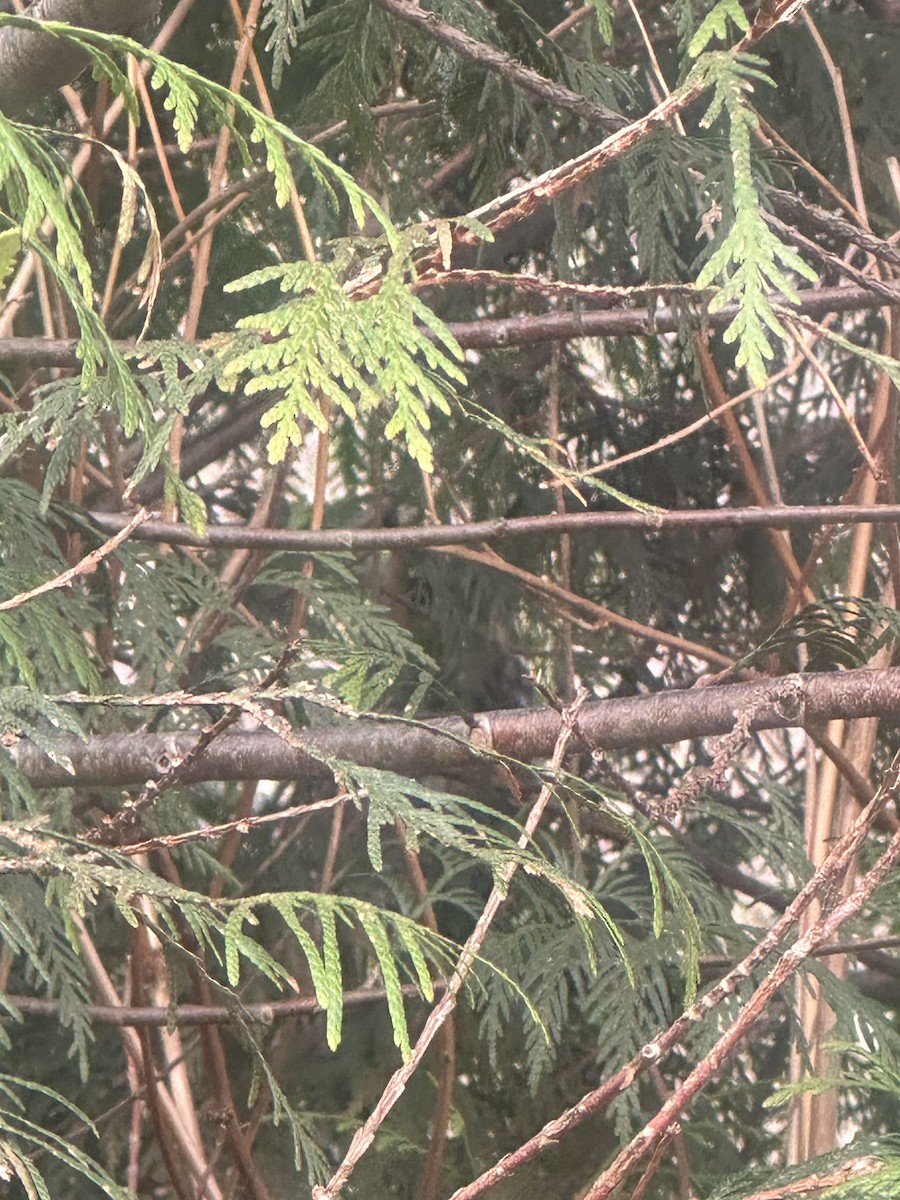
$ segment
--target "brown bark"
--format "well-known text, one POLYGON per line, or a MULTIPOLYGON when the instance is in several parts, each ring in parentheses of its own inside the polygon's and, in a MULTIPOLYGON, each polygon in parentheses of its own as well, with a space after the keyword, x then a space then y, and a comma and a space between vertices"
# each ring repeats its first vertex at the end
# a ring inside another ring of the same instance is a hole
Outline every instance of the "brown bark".
MULTIPOLYGON (((290 740, 271 732, 223 732, 187 765, 180 782, 266 778, 301 780, 316 788, 333 784, 330 772, 317 755, 406 774, 454 772, 466 767, 478 753, 495 752, 524 762, 549 757, 563 720, 558 712, 544 708, 499 710, 470 716, 444 717, 418 725, 399 719, 356 718, 329 730, 293 734, 290 740)), ((837 718, 900 717, 900 668, 785 676, 750 682, 596 701, 585 705, 579 717, 579 730, 589 746, 604 750, 638 748, 730 733, 741 719, 749 730, 801 727, 837 718)), ((86 741, 61 736, 56 746, 57 762, 23 739, 9 751, 18 769, 37 787, 135 784, 162 778, 192 751, 199 737, 191 733, 128 733, 89 737, 86 741)), ((160 708, 200 705, 239 705, 241 699, 225 693, 194 697, 179 694, 158 698, 160 708)))

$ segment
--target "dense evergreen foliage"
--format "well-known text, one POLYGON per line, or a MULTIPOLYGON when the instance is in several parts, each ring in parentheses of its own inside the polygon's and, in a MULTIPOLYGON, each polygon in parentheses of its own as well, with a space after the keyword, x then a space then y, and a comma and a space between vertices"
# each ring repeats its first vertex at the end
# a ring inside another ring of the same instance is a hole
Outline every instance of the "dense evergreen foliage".
POLYGON ((16 4, 0 4, 0 98, 28 71, 28 111, 0 111, 0 1172, 9 1195, 209 1197, 670 1197, 891 1196, 900 1193, 896 799, 900 566, 896 484, 900 12, 895 1, 742 4, 737 0, 522 0, 228 0, 164 0, 153 27, 104 18, 108 0, 45 0, 41 35, 16 4), (56 93, 61 62, 82 73, 56 93))

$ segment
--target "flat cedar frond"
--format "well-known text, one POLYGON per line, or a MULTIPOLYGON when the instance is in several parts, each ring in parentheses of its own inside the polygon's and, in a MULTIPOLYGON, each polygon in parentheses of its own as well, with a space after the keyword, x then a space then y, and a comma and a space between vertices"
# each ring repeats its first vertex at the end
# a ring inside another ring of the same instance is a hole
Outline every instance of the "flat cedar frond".
MULTIPOLYGON (((314 605, 308 638, 298 664, 290 674, 305 679, 318 678, 342 702, 359 711, 374 710, 401 696, 404 710, 413 713, 419 709, 436 681, 437 665, 406 628, 390 615, 389 610, 366 596, 349 560, 340 555, 316 555, 317 573, 314 583, 305 589, 314 605)), ((273 556, 258 578, 261 587, 297 587, 297 570, 287 559, 273 556)))
POLYGON ((726 118, 732 175, 728 183, 728 209, 722 213, 721 227, 696 281, 699 289, 718 284, 708 307, 713 314, 730 304, 737 303, 737 312, 722 335, 727 343, 737 342, 736 365, 745 368, 752 383, 759 386, 767 376, 766 362, 774 356, 770 335, 782 340, 786 335, 771 298, 772 291, 780 292, 790 300, 797 300, 797 291, 788 270, 812 282, 818 278, 814 270, 769 228, 762 213, 763 197, 756 179, 751 149, 751 138, 758 125, 758 117, 748 100, 756 84, 772 85, 771 78, 765 73, 763 61, 754 55, 707 51, 696 61, 691 78, 714 90, 711 101, 701 124, 708 129, 721 117, 726 118))
POLYGON ((810 669, 821 670, 865 665, 882 647, 895 645, 900 635, 900 622, 895 608, 864 597, 833 596, 815 604, 807 605, 767 637, 740 665, 744 666, 763 661, 767 655, 774 653, 784 657, 786 665, 790 665, 799 647, 805 647, 810 669))
POLYGON ((76 1145, 28 1119, 25 1113, 34 1097, 60 1106, 66 1113, 95 1133, 93 1122, 82 1110, 58 1092, 29 1080, 0 1073, 0 1178, 17 1180, 28 1196, 46 1198, 50 1195, 44 1175, 32 1156, 40 1153, 45 1159, 58 1161, 113 1200, 130 1200, 131 1192, 117 1184, 99 1164, 76 1145))
POLYGON ((716 0, 695 31, 688 47, 688 54, 692 57, 696 57, 708 48, 711 40, 726 40, 732 25, 741 33, 746 33, 751 25, 738 0, 716 0))
POLYGON ((274 88, 280 86, 283 68, 291 62, 291 51, 296 45, 299 34, 305 25, 308 6, 306 0, 265 0, 265 14, 261 23, 261 30, 272 29, 265 49, 272 52, 273 58, 272 80, 274 88))
MULTIPOLYGON (((56 589, 31 601, 0 613, 0 677, 14 688, 7 693, 11 707, 19 706, 22 720, 40 716, 44 700, 36 690, 38 680, 46 686, 56 679, 62 691, 75 676, 87 691, 99 690, 99 678, 96 659, 82 632, 96 621, 99 612, 88 596, 74 589, 67 594, 56 589), (23 683, 30 691, 17 690, 23 683)), ((0 501, 5 515, 0 527, 0 599, 8 600, 46 581, 66 568, 50 526, 42 519, 39 498, 26 486, 12 479, 0 480, 0 501)), ((43 710, 56 726, 66 721, 50 707, 43 710)))
POLYGON ((410 454, 425 472, 433 469, 432 449, 427 437, 431 406, 448 413, 447 384, 466 382, 458 363, 461 353, 452 336, 405 285, 400 269, 392 265, 373 297, 354 301, 342 288, 337 270, 328 264, 299 262, 260 270, 227 285, 226 291, 238 291, 276 281, 290 298, 269 311, 242 319, 240 327, 260 331, 258 344, 238 354, 227 366, 232 378, 248 373, 247 393, 276 392, 282 397, 262 416, 263 427, 275 427, 267 446, 270 463, 282 462, 289 446, 301 445, 303 417, 321 431, 327 428, 326 410, 333 405, 351 417, 383 405, 390 410, 385 432, 388 438, 402 437, 410 454), (440 344, 425 337, 417 323, 423 321, 437 333, 440 344))
MULTIPOLYGON (((738 1, 264 0, 259 5, 164 4, 158 44, 0 11, 0 97, 35 91, 22 120, 0 113, 0 606, 0 741, 0 1187, 33 1200, 93 1194, 222 1198, 345 1194, 415 1200, 488 1191, 601 1199, 623 1194, 787 1198, 793 1188, 861 1200, 897 1193, 900 1059, 890 958, 900 920, 893 821, 897 709, 896 352, 884 314, 895 296, 899 23, 888 2, 751 9, 738 1), (785 1132, 823 1134, 805 1108, 823 1110, 836 1153, 783 1169, 785 1132), (812 707, 842 745, 824 771, 806 727, 812 707), (734 410, 727 432, 704 403, 713 370, 734 410), (24 80, 16 47, 48 57, 24 80), (753 674, 737 685, 708 667, 720 661, 753 674), (698 378, 698 328, 710 362, 698 378)), ((84 15, 157 6, 42 0, 41 14, 84 15)))

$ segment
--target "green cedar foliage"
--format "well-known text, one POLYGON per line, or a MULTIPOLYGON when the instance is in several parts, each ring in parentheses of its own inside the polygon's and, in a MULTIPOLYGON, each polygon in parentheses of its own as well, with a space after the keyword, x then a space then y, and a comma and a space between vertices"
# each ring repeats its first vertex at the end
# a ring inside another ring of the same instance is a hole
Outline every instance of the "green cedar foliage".
POLYGON ((271 311, 242 319, 241 327, 260 331, 260 339, 230 362, 228 370, 235 377, 247 372, 246 395, 262 391, 278 393, 280 400, 262 415, 263 428, 274 427, 268 446, 269 462, 282 462, 290 445, 299 446, 302 440, 300 422, 304 418, 321 431, 328 427, 325 413, 332 404, 350 417, 386 403, 393 409, 384 431, 388 439, 401 435, 408 451, 425 472, 434 469, 429 437, 431 404, 449 414, 443 378, 463 385, 466 378, 455 361, 463 356, 455 340, 406 286, 401 265, 392 260, 379 290, 370 298, 353 300, 340 285, 341 267, 347 265, 349 250, 333 265, 303 262, 265 269, 229 284, 226 291, 238 291, 276 281, 291 298, 271 311), (442 345, 433 345, 416 324, 416 318, 434 331, 442 345))
MULTIPOLYGON (((121 1040, 88 1016, 95 989, 87 937, 121 996, 143 932, 158 940, 174 1009, 203 995, 229 1010, 222 1037, 239 1125, 261 1127, 253 1153, 277 1196, 327 1180, 417 1037, 495 887, 505 901, 468 975, 454 1022, 456 1065, 441 1188, 449 1195, 629 1061, 756 940, 810 870, 804 851, 802 762, 789 735, 748 740, 722 770, 701 742, 612 756, 580 743, 558 775, 484 751, 460 774, 412 777, 330 756, 298 782, 260 785, 237 827, 239 847, 208 832, 241 810, 242 786, 226 781, 119 787, 79 780, 64 739, 211 731, 224 716, 278 731, 343 729, 376 712, 401 730, 434 711, 512 708, 570 694, 577 678, 596 697, 696 683, 699 660, 608 622, 597 605, 731 656, 738 669, 862 666, 897 638, 897 614, 880 600, 839 594, 845 542, 828 551, 811 605, 782 622, 783 576, 764 534, 665 535, 653 530, 565 542, 542 536, 498 545, 507 563, 410 549, 244 559, 130 539, 91 570, 0 613, 0 1032, 7 1071, 0 1076, 0 1179, 26 1197, 121 1195, 135 1144, 121 1040), (14 749, 27 740, 72 774, 67 788, 37 790, 16 767, 14 749), (250 1009, 299 993, 321 1010, 280 1026, 250 1009), (519 846, 523 816, 545 784, 554 795, 535 838, 519 846), (41 1029, 17 996, 56 1004, 41 1029), (689 800, 670 801, 694 776, 706 781, 689 800), (350 1006, 347 997, 375 987, 378 1002, 350 1006)), ((646 32, 668 87, 698 91, 678 125, 656 125, 606 167, 496 236, 469 212, 595 146, 599 132, 366 0, 265 0, 256 43, 277 115, 228 88, 234 35, 225 6, 201 0, 165 55, 104 32, 47 26, 88 53, 94 82, 79 82, 89 104, 99 83, 141 122, 127 56, 146 64, 175 190, 187 208, 207 199, 210 137, 230 130, 232 174, 247 190, 216 236, 198 341, 183 338, 193 261, 165 241, 178 219, 143 121, 132 148, 118 128, 94 148, 100 175, 79 183, 70 168, 83 136, 53 99, 28 122, 0 118, 0 293, 32 255, 38 282, 15 298, 18 332, 66 332, 77 340, 77 368, 33 369, 11 359, 0 414, 0 603, 53 580, 103 541, 84 509, 169 502, 194 529, 251 517, 271 484, 274 527, 307 528, 312 517, 313 433, 328 433, 333 456, 323 496, 326 526, 361 527, 548 514, 558 506, 656 510, 745 503, 743 482, 709 422, 686 443, 670 436, 706 414, 693 356, 699 302, 708 316, 735 306, 714 357, 734 393, 788 361, 790 303, 847 251, 831 231, 825 269, 768 220, 776 184, 828 205, 814 174, 784 164, 761 139, 762 117, 785 123, 814 166, 848 187, 820 125, 831 96, 794 27, 749 52, 733 48, 751 22, 735 0, 654 5, 641 31, 623 7, 593 0, 589 19, 548 37, 570 14, 557 0, 434 3, 440 17, 561 85, 636 118, 660 98, 643 59, 646 32), (674 335, 462 350, 451 322, 585 311, 600 288, 622 306, 669 303, 681 320, 674 335), (300 257, 289 205, 295 183, 313 236, 315 262, 300 257), (445 288, 423 274, 424 262, 485 272, 445 288), (607 477, 605 463, 664 443, 607 477), (544 290, 540 280, 593 286, 593 293, 544 290), (181 466, 169 455, 183 425, 181 466)), ((890 1194, 898 1160, 889 1133, 900 1093, 892 1008, 814 966, 836 1015, 834 1076, 786 1085, 791 995, 708 1088, 682 1133, 698 1194, 731 1198, 803 1177, 775 1170, 783 1115, 765 1102, 837 1082, 850 1126, 872 1137, 805 1173, 871 1153, 883 1168, 834 1194, 890 1194)), ((836 501, 857 463, 854 439, 815 372, 803 365, 769 394, 765 433, 787 502, 836 501)), ((824 25, 856 95, 874 237, 897 225, 884 164, 894 115, 883 47, 897 40, 849 6, 829 4, 824 25), (878 80, 879 106, 864 99, 868 77, 878 80)), ((359 1194, 414 1197, 442 1070, 436 1055, 421 1067, 353 1179, 359 1194)), ((598 1118, 521 1176, 537 1194, 576 1195, 661 1103, 643 1076, 598 1118)), ((820 348, 830 374, 863 414, 876 371, 899 372, 883 352, 877 314, 837 315, 820 348)), ((753 979, 685 1036, 662 1067, 674 1081, 707 1052, 754 985, 753 979)), ((171 1163, 145 1130, 137 1147, 139 1192, 174 1196, 171 1163)), ((186 1026, 182 1041, 198 1105, 217 1112, 222 1096, 203 1091, 210 1062, 186 1026)), ((203 1128, 218 1187, 237 1187, 232 1153, 203 1128)), ((895 928, 900 916, 886 888, 859 930, 895 928)), ((872 586, 897 573, 891 549, 873 552, 872 586)), ((675 1166, 665 1160, 658 1195, 676 1194, 675 1166)))

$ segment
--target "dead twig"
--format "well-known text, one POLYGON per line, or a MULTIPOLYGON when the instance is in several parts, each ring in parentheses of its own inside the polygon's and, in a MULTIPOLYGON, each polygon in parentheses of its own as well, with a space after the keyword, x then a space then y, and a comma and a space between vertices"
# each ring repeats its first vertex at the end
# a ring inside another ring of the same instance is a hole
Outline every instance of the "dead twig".
MULTIPOLYGON (((404 1092, 407 1084, 417 1069, 435 1037, 454 1010, 457 997, 479 956, 484 940, 497 913, 507 895, 518 864, 513 859, 504 865, 471 934, 464 945, 442 997, 430 1014, 421 1033, 406 1062, 392 1076, 368 1119, 357 1131, 342 1162, 325 1186, 313 1188, 313 1200, 333 1200, 341 1194, 356 1166, 371 1145, 378 1130, 404 1092)), ((562 714, 562 723, 549 767, 549 775, 529 813, 517 845, 524 850, 529 845, 555 789, 555 782, 570 744, 578 730, 578 716, 588 694, 582 689, 562 714)))

